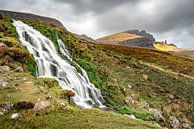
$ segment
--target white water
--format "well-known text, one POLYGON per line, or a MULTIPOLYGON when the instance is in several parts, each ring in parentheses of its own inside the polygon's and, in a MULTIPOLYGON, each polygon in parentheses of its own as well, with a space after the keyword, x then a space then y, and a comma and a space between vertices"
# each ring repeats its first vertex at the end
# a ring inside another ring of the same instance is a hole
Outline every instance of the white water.
POLYGON ((56 50, 56 49, 53 43, 46 37, 36 30, 20 21, 14 21, 13 25, 16 27, 17 32, 19 36, 19 39, 22 44, 27 47, 28 51, 34 56, 37 66, 37 76, 40 77, 46 77, 55 78, 59 83, 62 88, 65 89, 74 91, 75 95, 74 97, 71 97, 71 100, 78 106, 82 108, 89 108, 96 107, 96 104, 99 108, 104 107, 101 101, 103 101, 100 90, 98 89, 91 83, 90 82, 86 73, 79 65, 72 61, 72 60, 68 51, 63 43, 59 38, 58 43, 58 44, 60 48, 60 51, 63 56, 67 58, 67 59, 61 57, 56 50), (70 66, 70 62, 79 67, 82 72, 81 74, 77 72, 77 71, 71 64, 70 66))

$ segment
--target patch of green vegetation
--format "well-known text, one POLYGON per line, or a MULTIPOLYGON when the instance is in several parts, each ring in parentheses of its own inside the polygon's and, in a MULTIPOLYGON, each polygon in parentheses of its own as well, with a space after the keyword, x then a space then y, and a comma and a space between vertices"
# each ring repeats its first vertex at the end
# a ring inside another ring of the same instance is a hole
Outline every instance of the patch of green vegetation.
POLYGON ((90 129, 94 128, 101 129, 119 129, 117 128, 124 129, 161 129, 158 126, 141 121, 128 118, 124 116, 117 114, 109 112, 106 112, 98 110, 83 110, 77 109, 73 108, 75 109, 64 109, 66 110, 61 109, 57 109, 53 110, 49 109, 42 111, 36 112, 29 110, 28 110, 21 112, 22 118, 18 120, 10 120, 9 115, 9 114, 3 117, 3 119, 0 119, 1 127, 11 128, 15 127, 16 128, 33 128, 46 129, 44 128, 51 129, 55 128, 62 129, 90 129))
POLYGON ((1 47, 0 50, 1 50, 0 52, 2 56, 6 57, 6 58, 1 58, 5 60, 2 62, 6 62, 7 58, 11 61, 14 63, 12 63, 10 61, 10 64, 14 64, 16 62, 18 62, 23 63, 23 66, 21 67, 27 67, 28 71, 34 76, 36 75, 36 64, 33 57, 24 46, 22 46, 18 39, 18 34, 17 36, 16 28, 12 25, 13 21, 9 18, 5 17, 4 18, 0 20, 0 21, 3 26, 3 32, 0 33, 2 33, 2 37, 0 38, 0 42, 4 43, 7 47, 1 47), (14 60, 9 59, 9 58, 10 57, 14 60))
POLYGON ((90 78, 90 80, 94 85, 103 90, 106 90, 106 83, 108 79, 108 77, 104 75, 105 76, 99 76, 99 73, 96 66, 92 63, 86 60, 79 60, 78 63, 84 70, 86 70, 87 73, 89 78, 90 78))
POLYGON ((145 111, 140 111, 133 108, 131 107, 123 106, 119 108, 118 111, 123 114, 125 114, 134 115, 136 118, 148 121, 149 120, 153 119, 153 115, 155 115, 151 112, 145 111))

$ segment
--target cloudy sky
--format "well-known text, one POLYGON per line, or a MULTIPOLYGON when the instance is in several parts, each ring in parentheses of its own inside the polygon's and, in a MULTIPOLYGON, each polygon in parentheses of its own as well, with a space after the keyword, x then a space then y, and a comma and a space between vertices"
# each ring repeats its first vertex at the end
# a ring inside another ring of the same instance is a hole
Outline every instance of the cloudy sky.
POLYGON ((97 38, 105 35, 128 30, 133 29, 143 29, 151 33, 155 36, 157 40, 167 40, 168 42, 176 44, 179 47, 190 48, 194 48, 194 0, 0 0, 0 9, 32 13, 51 17, 56 18, 61 21, 68 30, 80 34, 86 34, 93 38, 97 38))

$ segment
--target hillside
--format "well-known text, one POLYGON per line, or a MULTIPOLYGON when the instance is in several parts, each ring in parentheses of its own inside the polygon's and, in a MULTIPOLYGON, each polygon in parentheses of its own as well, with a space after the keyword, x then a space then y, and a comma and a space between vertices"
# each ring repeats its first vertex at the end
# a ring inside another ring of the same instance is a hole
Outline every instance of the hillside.
POLYGON ((193 58, 194 56, 194 51, 191 49, 182 48, 178 48, 173 44, 168 44, 160 42, 156 42, 155 44, 154 42, 154 48, 161 51, 169 52, 173 54, 181 56, 185 56, 193 58))
POLYGON ((153 48, 153 44, 155 41, 154 37, 150 34, 143 30, 144 31, 134 30, 130 30, 128 31, 122 32, 110 35, 97 39, 96 40, 97 43, 104 44, 121 45, 127 46, 142 47, 149 48, 153 48))
MULTIPOLYGON (((184 128, 193 127, 194 113, 194 89, 193 85, 194 81, 194 60, 151 49, 128 47, 115 45, 101 44, 95 44, 83 39, 79 39, 73 34, 65 30, 58 26, 53 25, 49 25, 43 22, 23 19, 23 21, 37 30, 50 39, 53 43, 57 43, 57 37, 60 37, 63 42, 72 53, 72 59, 80 65, 87 73, 91 82, 101 90, 105 103, 111 111, 105 111, 97 109, 88 110, 79 108, 70 101, 69 94, 72 95, 67 91, 63 91, 55 80, 47 78, 36 79, 36 65, 32 56, 21 44, 18 39, 16 31, 9 17, 1 17, 0 48, 0 77, 1 81, 0 94, 0 112, 5 104, 12 103, 14 107, 3 115, 0 121, 2 128, 91 128, 100 128, 104 129, 109 128, 133 128, 141 129, 146 128, 161 128, 153 123, 158 123, 161 127, 176 128, 184 128), (29 106, 20 106, 22 101, 28 102, 30 106, 40 101, 45 101, 49 102, 50 107, 39 111, 35 111, 29 106), (15 120, 9 118, 14 113, 20 113, 20 118, 15 120), (121 114, 134 115, 137 119, 129 118, 121 114)), ((57 50, 60 47, 56 45, 57 50)))

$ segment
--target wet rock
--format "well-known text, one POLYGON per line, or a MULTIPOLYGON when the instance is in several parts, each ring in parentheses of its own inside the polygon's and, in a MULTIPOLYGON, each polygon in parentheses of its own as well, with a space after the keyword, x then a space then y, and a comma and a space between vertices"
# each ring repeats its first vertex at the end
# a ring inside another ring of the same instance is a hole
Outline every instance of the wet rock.
POLYGON ((6 87, 8 84, 7 80, 3 77, 0 77, 0 87, 6 87))
POLYGON ((133 115, 124 114, 124 116, 126 116, 133 119, 135 119, 137 118, 133 115))
POLYGON ((14 108, 17 109, 33 109, 35 105, 33 104, 35 103, 30 102, 22 101, 20 102, 16 102, 18 103, 14 104, 14 108))
POLYGON ((12 114, 10 118, 15 120, 20 118, 21 116, 21 114, 19 113, 16 113, 12 114))
POLYGON ((180 127, 180 123, 178 119, 174 116, 170 116, 169 119, 169 123, 170 127, 175 128, 179 128, 180 127))
POLYGON ((182 126, 183 129, 191 129, 190 125, 186 123, 183 123, 182 126))
POLYGON ((12 69, 8 66, 0 66, 0 68, 2 71, 3 72, 8 72, 12 69))
POLYGON ((13 71, 18 72, 24 72, 24 71, 23 67, 18 67, 13 71))
POLYGON ((48 101, 39 101, 41 102, 37 102, 34 107, 34 110, 38 111, 36 110, 41 110, 51 106, 50 102, 48 101))
POLYGON ((8 112, 13 108, 13 104, 11 103, 3 103, 5 104, 0 104, 0 115, 3 115, 8 112))

